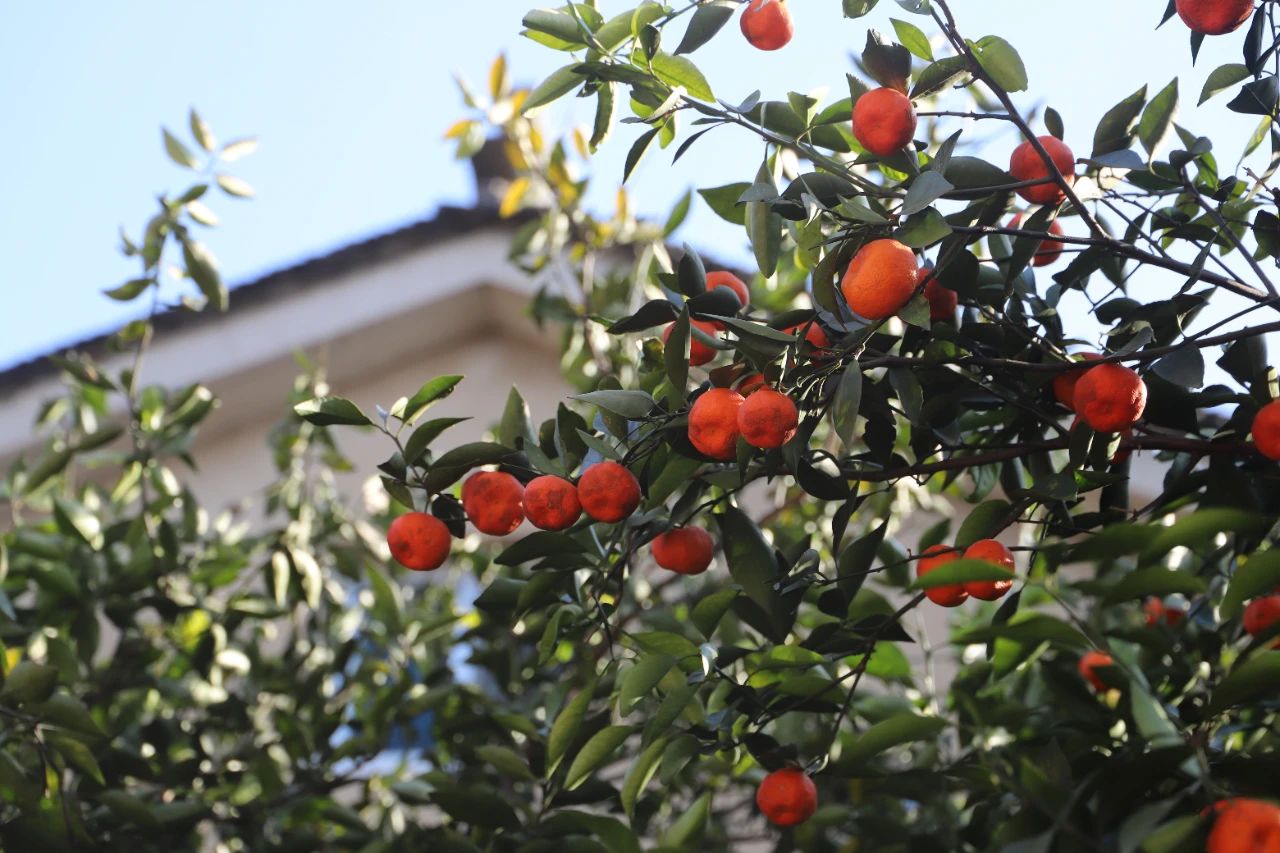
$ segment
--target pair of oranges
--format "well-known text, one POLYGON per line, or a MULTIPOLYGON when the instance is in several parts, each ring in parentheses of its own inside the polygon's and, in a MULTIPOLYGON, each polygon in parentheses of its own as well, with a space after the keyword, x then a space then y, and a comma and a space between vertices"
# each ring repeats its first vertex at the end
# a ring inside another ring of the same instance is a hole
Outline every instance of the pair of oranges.
MULTIPOLYGON (((962 558, 985 561, 1013 572, 1015 565, 1013 554, 1006 546, 994 539, 982 539, 973 543, 963 550, 943 544, 933 545, 926 549, 917 563, 917 577, 922 577, 946 564, 962 558)), ((971 597, 982 600, 993 601, 1000 599, 1012 588, 1013 579, 969 581, 965 583, 936 586, 925 590, 926 597, 936 604, 946 607, 957 607, 971 597)))

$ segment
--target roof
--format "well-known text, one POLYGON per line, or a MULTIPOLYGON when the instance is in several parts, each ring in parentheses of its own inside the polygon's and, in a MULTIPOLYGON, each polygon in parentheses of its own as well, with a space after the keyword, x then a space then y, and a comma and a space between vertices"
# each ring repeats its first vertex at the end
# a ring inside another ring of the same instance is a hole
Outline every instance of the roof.
MULTIPOLYGON (((460 235, 500 225, 509 225, 514 219, 503 219, 493 207, 466 208, 443 206, 433 216, 337 249, 233 287, 232 311, 263 305, 341 276, 354 270, 379 264, 460 235)), ((49 360, 45 353, 0 372, 0 398, 17 389, 58 375, 60 368, 49 360)), ((158 315, 153 322, 158 331, 168 332, 211 321, 207 316, 184 309, 169 309, 158 315)), ((60 347, 53 351, 75 350, 99 357, 105 355, 112 332, 60 347)), ((514 222, 526 217, 516 216, 514 222)))

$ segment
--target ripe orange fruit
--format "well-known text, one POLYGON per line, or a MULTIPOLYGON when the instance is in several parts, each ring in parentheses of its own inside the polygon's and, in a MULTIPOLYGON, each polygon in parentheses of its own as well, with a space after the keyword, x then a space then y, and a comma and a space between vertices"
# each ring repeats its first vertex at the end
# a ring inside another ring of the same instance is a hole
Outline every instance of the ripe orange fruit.
MULTIPOLYGON (((715 358, 718 351, 699 340, 691 331, 690 338, 690 365, 699 366, 708 363, 715 358)), ((691 319, 690 323, 691 329, 695 327, 714 339, 718 337, 723 325, 712 321, 706 321, 691 319)), ((662 337, 665 346, 675 326, 674 322, 665 327, 662 337)))
POLYGON ((450 548, 451 538, 448 528, 440 519, 424 512, 408 512, 391 521, 387 533, 387 542, 393 558, 406 568, 416 571, 429 571, 440 567, 446 561, 450 548))
POLYGON ((1130 428, 1140 419, 1145 408, 1147 391, 1144 381, 1135 371, 1115 363, 1106 363, 1088 369, 1076 384, 1073 399, 1076 411, 1085 422, 1097 432, 1121 432, 1130 428))
MULTIPOLYGON (((1045 239, 1038 246, 1031 262, 1033 266, 1038 267, 1050 265, 1059 259, 1065 247, 1064 242, 1045 239)), ((1060 235, 1064 234, 1062 227, 1056 219, 1047 228, 1048 233, 1060 235)), ((1017 213, 1008 224, 1009 229, 1017 229, 1021 223, 1022 215, 1017 213)))
POLYGON ((757 806, 770 822, 778 826, 787 827, 798 825, 809 819, 817 809, 817 792, 814 783, 804 772, 793 768, 783 768, 767 775, 759 786, 756 795, 757 806))
POLYGON ((1206 853, 1280 853, 1280 807, 1266 801, 1248 798, 1234 798, 1216 803, 1214 807, 1216 817, 1206 845, 1206 853))
POLYGON ((954 322, 956 310, 958 306, 958 293, 944 286, 934 277, 929 277, 923 292, 929 304, 931 322, 954 322))
MULTIPOLYGON (((827 332, 815 321, 808 323, 805 333, 805 341, 812 350, 824 350, 830 348, 831 342, 827 332)), ((802 323, 785 328, 783 331, 789 334, 798 335, 802 329, 805 329, 806 324, 802 323)))
POLYGON ((641 496, 640 484, 633 474, 621 464, 611 461, 603 461, 595 464, 586 469, 579 479, 577 487, 578 497, 583 510, 594 520, 614 524, 630 516, 640 504, 641 496))
POLYGON ((917 125, 917 117, 911 100, 903 93, 893 88, 883 87, 868 92, 859 97, 853 109, 853 133, 863 148, 881 157, 887 157, 903 149, 912 141, 917 125))
POLYGON ((463 509, 475 528, 483 533, 498 536, 505 536, 517 529, 524 520, 523 499, 524 488, 515 477, 505 472, 490 472, 482 471, 472 475, 464 482, 461 491, 463 509))
POLYGON ((744 375, 746 376, 739 380, 737 390, 744 398, 766 386, 766 382, 763 374, 757 373, 744 375))
POLYGON ((788 396, 770 388, 762 388, 739 405, 737 411, 737 427, 745 441, 753 447, 768 449, 780 447, 793 437, 798 425, 798 413, 796 405, 788 396))
POLYGON ((1185 611, 1179 608, 1168 607, 1159 597, 1150 597, 1144 603, 1143 609, 1145 614, 1145 621, 1148 626, 1154 626, 1162 621, 1171 626, 1179 624, 1185 617, 1185 611))
POLYGON ((1261 454, 1274 461, 1280 461, 1280 400, 1275 400, 1260 408, 1254 418, 1251 431, 1256 447, 1261 454))
POLYGON ((683 527, 673 529, 658 535, 651 544, 651 550, 656 563, 661 567, 679 574, 690 575, 701 574, 709 567, 714 551, 714 545, 711 535, 705 530, 698 527, 683 527))
MULTIPOLYGON (((1062 200, 1064 193, 1051 176, 1049 169, 1030 141, 1025 141, 1016 148, 1011 157, 1009 173, 1019 182, 1037 180, 1043 183, 1019 188, 1015 191, 1022 197, 1033 204, 1055 204, 1062 200)), ((1070 148, 1056 137, 1045 135, 1037 138, 1068 183, 1073 182, 1075 174, 1075 158, 1070 148)))
POLYGON ((1177 0, 1176 9, 1183 22, 1194 32, 1209 35, 1219 35, 1229 33, 1237 29, 1247 21, 1253 12, 1254 6, 1253 0, 1177 0))
POLYGON ((711 388, 698 397, 689 411, 688 434, 690 441, 699 452, 717 460, 732 460, 736 454, 736 443, 739 436, 738 411, 745 399, 737 392, 724 388, 711 388))
POLYGON ((737 276, 727 271, 712 271, 706 273, 706 288, 708 292, 718 287, 723 287, 732 291, 744 307, 749 304, 750 298, 748 286, 737 276))
POLYGON ((543 475, 532 480, 525 487, 523 502, 525 514, 532 525, 543 530, 560 531, 572 526, 581 515, 582 509, 577 490, 573 484, 562 478, 551 475, 543 475))
MULTIPOLYGON (((1249 636, 1257 636, 1267 632, 1280 621, 1280 595, 1270 595, 1255 599, 1245 608, 1242 618, 1242 624, 1245 631, 1249 636)), ((1276 646, 1280 648, 1280 638, 1277 638, 1276 646)))
MULTIPOLYGON (((961 558, 961 552, 945 544, 936 544, 926 549, 921 559, 917 560, 917 577, 922 577, 941 566, 961 558)), ((926 597, 934 603, 947 607, 960 606, 968 597, 964 584, 950 584, 924 590, 926 597)))
MULTIPOLYGON (((1064 370, 1056 375, 1052 383, 1052 388, 1055 398, 1070 410, 1075 411, 1074 396, 1077 383, 1087 370, 1086 366, 1064 370)), ((1084 360, 1096 360, 1102 358, 1101 354, 1094 352, 1078 353, 1078 357, 1084 360)))
MULTIPOLYGON (((975 542, 966 549, 963 556, 967 559, 977 559, 984 560, 1007 569, 1012 572, 1015 568, 1014 556, 1006 546, 993 539, 983 539, 975 542)), ((987 601, 994 601, 1004 596, 1013 587, 1013 579, 1005 580, 971 581, 964 584, 964 591, 970 596, 987 601)))
POLYGON ((1079 674, 1099 692, 1106 691, 1108 687, 1095 670, 1101 667, 1113 666, 1114 662, 1111 656, 1107 653, 1095 650, 1091 650, 1083 655, 1080 659, 1077 667, 1079 674))
POLYGON ((740 22, 741 29, 748 42, 758 49, 768 51, 778 50, 788 44, 794 33, 794 25, 785 0, 749 0, 744 9, 740 22))
POLYGON ((882 320, 896 314, 912 297, 919 283, 919 265, 912 249, 893 239, 885 238, 869 242, 859 249, 846 270, 841 283, 841 290, 848 305, 859 316, 872 321, 882 320))

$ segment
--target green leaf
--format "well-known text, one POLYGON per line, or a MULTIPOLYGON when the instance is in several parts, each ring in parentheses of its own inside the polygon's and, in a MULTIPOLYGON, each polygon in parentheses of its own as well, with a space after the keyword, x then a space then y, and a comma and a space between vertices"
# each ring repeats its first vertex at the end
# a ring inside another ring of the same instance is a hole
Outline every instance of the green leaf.
POLYGON ((554 773, 576 736, 591 700, 595 685, 594 680, 564 706, 556 718, 549 732, 547 744, 546 771, 548 777, 554 773))
POLYGON ((56 693, 43 702, 26 702, 25 711, 45 724, 51 724, 75 733, 97 738, 104 737, 104 733, 93 718, 84 704, 78 699, 68 693, 56 693))
POLYGON ((102 291, 107 297, 116 301, 127 302, 133 300, 155 284, 155 280, 150 278, 142 278, 128 281, 115 288, 102 291))
POLYGON ((405 404, 402 411, 396 414, 409 426, 432 404, 449 396, 464 377, 460 375, 448 375, 434 378, 423 384, 420 388, 405 404))
POLYGON ((625 716, 630 714, 638 702, 649 694, 676 663, 675 658, 665 654, 651 654, 643 657, 633 666, 620 675, 617 705, 619 714, 625 716))
POLYGON ((781 219, 766 202, 750 202, 745 205, 744 222, 758 268, 766 278, 771 277, 776 272, 780 254, 782 237, 781 232, 783 224, 781 219))
POLYGON ((1162 825, 1144 839, 1139 849, 1144 853, 1186 853, 1190 840, 1201 832, 1204 826, 1204 819, 1198 815, 1192 814, 1179 817, 1162 825))
POLYGON ((582 401, 630 419, 641 419, 649 415, 657 405, 651 395, 644 391, 634 390, 601 390, 571 396, 571 399, 582 401))
POLYGON ((694 63, 683 56, 676 56, 659 51, 650 62, 653 73, 660 79, 671 87, 683 87, 690 97, 707 102, 715 102, 715 97, 706 79, 694 63))
POLYGON ((229 195, 242 198, 249 198, 255 196, 255 191, 252 186, 242 179, 228 174, 220 173, 215 176, 216 182, 223 191, 229 195))
POLYGON ((73 737, 52 731, 44 731, 44 739, 46 744, 54 749, 68 764, 84 773, 96 781, 100 785, 105 785, 105 780, 101 768, 89 747, 81 741, 73 737))
POLYGON ((1197 105, 1201 105, 1211 98, 1251 76, 1246 65, 1234 63, 1229 63, 1218 67, 1207 76, 1197 105))
POLYGON ((438 807, 455 820, 479 827, 497 827, 516 830, 520 825, 519 818, 508 802, 491 789, 475 786, 459 787, 437 787, 432 794, 432 800, 438 807))
POLYGON ((911 54, 905 47, 888 41, 876 30, 872 29, 867 32, 867 41, 861 56, 863 67, 882 87, 905 89, 911 70, 911 54))
POLYGON ((110 811, 119 818, 124 821, 145 829, 154 829, 160 826, 159 821, 144 801, 123 790, 107 790, 96 795, 97 800, 107 806, 110 811))
POLYGON ((945 88, 957 77, 965 73, 968 69, 968 64, 966 58, 959 56, 954 56, 941 59, 925 67, 917 76, 915 85, 910 94, 913 99, 920 98, 945 88))
POLYGON ((194 107, 189 110, 189 125, 194 139, 206 152, 212 152, 216 147, 216 140, 209 125, 198 113, 194 107))
POLYGON ((476 753, 482 760, 491 765, 506 777, 511 779, 533 781, 535 778, 524 758, 512 749, 505 746, 493 744, 483 744, 476 747, 476 753))
POLYGON ((219 159, 225 162, 233 162, 250 155, 257 150, 259 143, 257 138, 250 137, 231 141, 225 145, 219 153, 219 159))
POLYGON ((659 737, 647 746, 632 762, 623 781, 620 793, 620 799, 625 812, 630 819, 634 819, 635 807, 637 801, 657 769, 659 761, 669 741, 666 737, 659 737))
POLYGON ((427 476, 424 484, 430 492, 435 493, 447 488, 473 468, 485 465, 497 464, 511 455, 513 451, 502 445, 489 442, 475 442, 458 446, 446 452, 436 459, 427 476))
POLYGON ((983 70, 1005 91, 1012 93, 1027 90, 1028 80, 1025 65, 1016 50, 1005 40, 997 36, 985 36, 971 46, 983 70))
POLYGON ((913 54, 924 61, 932 62, 934 58, 928 37, 916 26, 908 22, 890 18, 899 41, 913 54))
POLYGON ((629 150, 624 164, 623 181, 625 183, 639 163, 650 144, 658 133, 659 129, 655 128, 647 131, 637 138, 629 150))
POLYGON ((706 792, 701 795, 682 815, 673 822, 661 838, 661 843, 664 848, 677 849, 689 849, 705 832, 711 813, 712 793, 706 792))
POLYGON ((680 54, 691 53, 712 39, 731 18, 739 5, 732 0, 713 0, 696 8, 688 27, 675 53, 680 54))
POLYGON ((1138 684, 1132 683, 1129 692, 1131 709, 1138 732, 1154 749, 1159 749, 1184 745, 1184 740, 1163 706, 1145 689, 1138 684))
POLYGON ((596 151, 608 137, 612 130, 617 109, 616 84, 611 82, 599 86, 597 93, 597 107, 593 123, 593 129, 588 145, 592 152, 596 151))
POLYGON ((1178 87, 1178 80, 1176 77, 1146 105, 1139 122, 1137 132, 1140 141, 1149 154, 1153 155, 1172 125, 1177 112, 1179 96, 1178 87))
POLYGON ((468 417, 447 417, 432 419, 425 422, 416 428, 404 446, 404 460, 407 465, 412 465, 421 457, 432 441, 449 428, 461 423, 472 419, 468 417))
POLYGON ((740 510, 735 507, 728 507, 716 517, 720 527, 726 562, 733 580, 741 586, 748 597, 768 615, 775 630, 772 638, 777 642, 783 641, 792 624, 780 595, 773 586, 778 576, 778 567, 771 547, 756 524, 740 510))
POLYGON ((1221 613, 1224 619, 1234 619, 1241 615, 1248 600, 1266 594, 1280 587, 1280 550, 1272 550, 1251 555, 1237 568, 1231 579, 1221 606, 1221 613))
POLYGON ((843 13, 845 17, 854 19, 865 16, 876 6, 878 0, 842 0, 843 13))
POLYGON ((699 189, 698 193, 713 211, 721 218, 733 224, 741 226, 745 225, 745 207, 738 204, 738 200, 746 190, 750 188, 751 184, 747 182, 739 182, 718 187, 703 189, 699 189))
POLYGON ((373 426, 372 422, 355 404, 344 398, 331 396, 311 399, 295 405, 294 412, 309 423, 319 426, 344 425, 361 426, 373 426))
POLYGON ((634 732, 631 726, 614 725, 606 727, 597 732, 585 743, 572 762, 566 776, 565 790, 573 790, 585 782, 590 775, 609 761, 626 740, 634 732))
POLYGON ((1210 508, 1200 510, 1178 519, 1173 525, 1160 528, 1142 553, 1143 560, 1148 562, 1160 559, 1174 548, 1180 546, 1192 548, 1211 542, 1221 533, 1259 533, 1268 529, 1274 520, 1260 514, 1241 510, 1222 508, 1210 508))
POLYGON ((0 700, 9 700, 20 703, 45 701, 50 697, 57 683, 58 671, 56 667, 45 664, 38 664, 28 660, 23 660, 18 662, 8 674, 0 691, 0 700))
POLYGON ((560 98, 579 86, 583 83, 584 78, 574 71, 581 64, 576 62, 558 69, 531 91, 521 106, 521 113, 527 114, 560 98))
POLYGON ((216 260, 208 248, 198 241, 184 238, 181 241, 186 272, 196 284, 210 305, 217 311, 225 312, 229 305, 229 293, 218 272, 216 260))
POLYGON ((907 712, 895 715, 872 726, 858 736, 854 742, 843 749, 839 761, 840 767, 854 767, 895 746, 933 738, 946 727, 946 721, 939 718, 921 716, 914 713, 907 712))
POLYGON ((994 537, 1009 525, 1011 518, 1011 506, 1008 501, 1001 499, 993 499, 982 503, 970 510, 959 530, 955 544, 957 548, 966 548, 977 541, 994 537))
POLYGON ((166 128, 162 128, 162 136, 165 151, 171 160, 178 165, 190 169, 197 169, 200 165, 199 161, 189 149, 170 132, 166 128))
POLYGON ((517 388, 513 386, 510 390, 497 433, 500 444, 507 447, 518 447, 517 439, 522 439, 527 443, 536 443, 528 406, 517 388))
POLYGON ((862 368, 855 358, 845 367, 837 386, 831 410, 831 416, 837 434, 843 444, 848 447, 855 441, 856 421, 861 404, 863 379, 862 368))
POLYGON ((687 398, 688 373, 690 364, 690 321, 688 304, 682 306, 680 315, 670 328, 670 333, 665 342, 663 353, 665 372, 675 394, 677 404, 683 404, 687 398))
POLYGON ((399 585, 393 582, 377 564, 371 562, 366 565, 366 575, 373 597, 372 613, 386 625, 387 629, 393 632, 401 631, 403 624, 403 600, 399 585))
POLYGON ((1103 598, 1106 603, 1114 603, 1131 599, 1178 594, 1193 596, 1204 592, 1207 587, 1203 580, 1188 572, 1167 569, 1162 566, 1153 566, 1128 573, 1118 582, 1108 589, 1103 598))
POLYGON ((969 558, 960 558, 940 566, 913 581, 908 589, 917 590, 929 589, 941 586, 966 583, 970 581, 1003 580, 1012 580, 1017 577, 1005 568, 989 561, 969 558))
POLYGON ((944 176, 935 171, 930 170, 922 173, 913 181, 904 200, 900 211, 902 215, 907 216, 920 212, 927 208, 935 201, 955 188, 944 176))
POLYGON ((1128 149, 1133 136, 1133 127, 1146 102, 1147 88, 1146 84, 1137 91, 1110 109, 1103 117, 1095 131, 1092 156, 1128 149))
POLYGON ((1218 713, 1224 710, 1264 696, 1274 696, 1280 689, 1280 651, 1263 651, 1236 665, 1226 677, 1214 689, 1208 709, 1210 713, 1218 713))
POLYGON ((96 514, 77 502, 58 497, 54 501, 54 514, 61 528, 72 534, 91 547, 97 549, 102 546, 103 538, 101 521, 96 514))
POLYGON ((741 591, 735 587, 722 589, 705 596, 695 605, 691 614, 691 620, 700 633, 708 640, 712 638, 721 620, 741 591))
MULTIPOLYGON (((1015 615, 1007 624, 980 627, 963 632, 954 639, 957 644, 968 644, 983 643, 996 638, 1002 638, 1021 643, 1036 644, 1043 642, 1074 648, 1086 648, 1092 645, 1089 639, 1074 627, 1058 619, 1044 614, 1026 612, 1015 615)), ((945 566, 934 571, 940 573, 945 566)))

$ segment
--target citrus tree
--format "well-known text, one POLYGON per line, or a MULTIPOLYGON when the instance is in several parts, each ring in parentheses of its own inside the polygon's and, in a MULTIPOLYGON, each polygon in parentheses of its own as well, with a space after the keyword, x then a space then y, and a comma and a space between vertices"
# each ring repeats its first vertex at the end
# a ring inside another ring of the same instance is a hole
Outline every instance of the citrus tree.
MULTIPOLYGON (((1013 44, 966 30, 957 0, 898 0, 842 0, 811 12, 878 23, 848 80, 849 97, 828 104, 792 91, 724 103, 691 57, 737 17, 741 50, 786 50, 794 30, 786 0, 702 2, 580 3, 528 13, 524 35, 564 56, 564 66, 532 89, 513 89, 501 60, 450 134, 469 155, 495 132, 516 174, 501 210, 523 216, 511 257, 543 282, 531 311, 562 338, 566 374, 579 392, 552 412, 533 413, 514 389, 487 442, 447 446, 452 419, 426 415, 463 377, 435 377, 373 414, 328 393, 314 370, 297 383, 294 410, 272 438, 282 475, 258 528, 204 512, 180 476, 192 430, 213 404, 208 390, 138 388, 136 365, 114 376, 84 357, 66 357, 69 396, 49 406, 50 448, 7 477, 0 703, 0 837, 14 845, 253 849, 482 850, 1271 851, 1280 845, 1276 787, 1280 708, 1280 402, 1266 352, 1280 235, 1272 173, 1279 159, 1276 7, 1239 0, 1178 0, 1163 18, 1191 30, 1192 55, 1206 36, 1240 39, 1244 62, 1204 72, 1201 94, 1260 120, 1249 140, 1211 139, 1175 122, 1179 85, 1124 96, 1091 133, 1072 130, 1054 109, 1022 110, 1032 86, 1013 44), (718 143, 765 150, 754 174, 677 199, 664 223, 636 220, 624 190, 611 216, 586 208, 590 155, 612 135, 627 136, 624 183, 642 159, 718 143), (368 520, 332 490, 342 427, 384 432, 389 456, 378 472, 390 509, 368 520), (742 228, 756 268, 724 271, 670 240, 696 202, 742 228), (596 101, 593 125, 559 139, 538 123, 537 110, 574 93, 596 101), (1021 137, 998 156, 972 130, 999 121, 1021 137), (407 572, 450 568, 406 595, 407 572), (931 642, 919 628, 944 613, 950 633, 931 642), (474 601, 453 595, 464 572, 481 584, 474 601), (944 521, 921 526, 921 510, 941 508, 944 521), (1134 486, 1135 462, 1156 473, 1134 486)), ((170 156, 206 172, 186 194, 166 199, 137 246, 141 275, 110 294, 124 300, 152 293, 170 256, 211 303, 226 302, 211 256, 193 237, 220 152, 196 118, 197 153, 166 135, 170 156)), ((142 358, 151 325, 127 326, 117 344, 142 358)))

